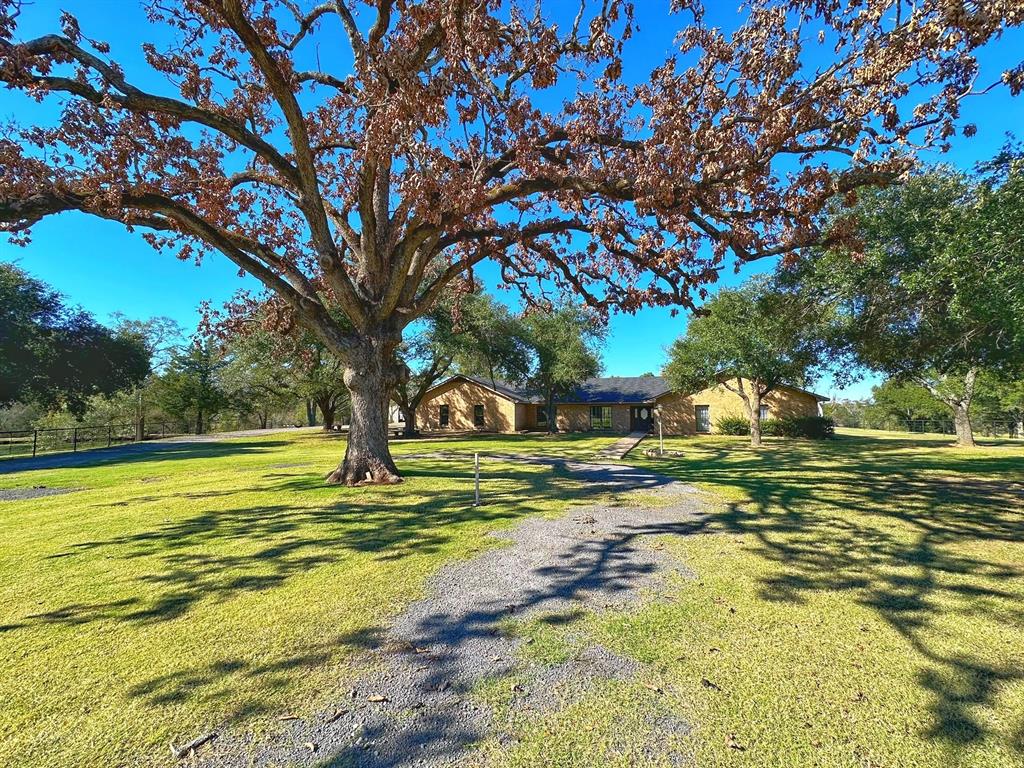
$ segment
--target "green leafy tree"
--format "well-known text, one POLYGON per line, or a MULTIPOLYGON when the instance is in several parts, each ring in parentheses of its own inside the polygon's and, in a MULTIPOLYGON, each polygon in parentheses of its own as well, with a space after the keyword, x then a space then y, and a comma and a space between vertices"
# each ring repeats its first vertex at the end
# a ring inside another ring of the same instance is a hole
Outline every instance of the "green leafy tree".
POLYGON ((888 380, 882 384, 872 388, 872 397, 874 404, 886 414, 895 418, 902 429, 906 428, 909 422, 917 420, 936 420, 948 418, 949 413, 948 408, 925 387, 915 383, 896 380, 888 380))
POLYGON ((894 380, 913 382, 923 386, 952 411, 958 446, 974 446, 970 409, 980 374, 985 371, 1006 377, 1024 365, 1024 169, 1021 159, 1008 152, 984 168, 985 176, 974 177, 946 168, 935 169, 892 188, 864 192, 854 206, 835 212, 830 230, 835 246, 813 252, 791 265, 787 275, 805 291, 836 307, 844 322, 840 345, 862 365, 882 372, 894 380))
POLYGON ((108 396, 134 386, 145 378, 150 369, 148 352, 138 335, 126 332, 117 333, 99 324, 87 312, 66 306, 61 296, 14 265, 0 263, 0 405, 8 406, 16 402, 32 402, 47 410, 65 408, 76 416, 84 413, 91 397, 98 395, 108 396))
POLYGON ((461 296, 450 296, 435 307, 420 325, 420 331, 404 342, 398 354, 410 369, 410 374, 395 387, 394 399, 403 416, 406 436, 416 434, 416 411, 428 391, 452 371, 486 376, 492 379, 523 380, 528 369, 528 351, 523 341, 523 329, 519 319, 504 306, 485 293, 474 293, 461 296))
POLYGON ((802 385, 808 383, 814 371, 824 363, 824 342, 829 327, 818 307, 777 287, 765 279, 754 279, 736 289, 722 290, 691 317, 685 336, 676 340, 670 349, 665 374, 675 389, 681 392, 694 392, 716 383, 737 394, 743 402, 750 422, 751 446, 761 446, 760 406, 763 399, 783 383, 802 385))
POLYGON ((606 338, 605 326, 583 309, 573 306, 531 311, 523 319, 523 338, 532 356, 532 364, 526 380, 528 384, 543 393, 549 434, 555 431, 554 403, 557 396, 565 394, 584 381, 600 372, 600 346, 606 338))
POLYGON ((255 416, 261 428, 266 428, 273 413, 280 411, 298 400, 298 393, 292 385, 291 366, 283 363, 275 351, 279 345, 278 337, 270 331, 261 329, 249 335, 235 337, 226 349, 226 361, 219 373, 220 385, 232 407, 242 416, 255 416))
POLYGON ((198 340, 184 348, 174 352, 156 391, 156 400, 165 412, 176 418, 190 430, 194 428, 195 434, 203 434, 212 418, 229 405, 229 398, 217 378, 227 362, 222 353, 210 341, 198 340))
MULTIPOLYGON (((136 440, 144 440, 146 435, 147 406, 160 373, 165 370, 173 355, 180 345, 184 337, 184 331, 178 323, 171 318, 159 316, 143 320, 131 319, 121 313, 115 313, 113 316, 116 332, 137 337, 146 349, 150 362, 150 372, 143 381, 136 385, 130 393, 125 393, 131 401, 133 408, 136 440)), ((121 408, 119 413, 125 413, 125 409, 121 408)))
POLYGON ((990 422, 999 421, 1006 421, 1007 431, 1017 437, 1024 437, 1024 377, 1001 378, 990 374, 986 374, 980 377, 975 397, 978 411, 987 415, 990 422))

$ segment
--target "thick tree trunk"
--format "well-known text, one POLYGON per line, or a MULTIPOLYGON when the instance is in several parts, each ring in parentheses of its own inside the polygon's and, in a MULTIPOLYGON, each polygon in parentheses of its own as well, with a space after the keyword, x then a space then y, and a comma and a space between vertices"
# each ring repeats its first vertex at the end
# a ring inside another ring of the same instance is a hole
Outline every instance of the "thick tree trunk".
POLYGON ((308 426, 312 427, 317 425, 316 407, 313 401, 307 398, 305 402, 307 422, 308 426))
POLYGON ((349 354, 344 373, 344 382, 349 391, 351 399, 351 416, 345 456, 341 466, 327 477, 328 483, 349 485, 390 484, 402 482, 388 447, 388 406, 391 394, 405 367, 396 365, 394 353, 400 339, 371 338, 366 340, 360 349, 349 354))
POLYGON ((762 437, 760 413, 761 397, 759 385, 755 382, 752 382, 751 391, 747 405, 749 412, 750 430, 751 446, 756 448, 762 446, 762 437))
POLYGON ((965 404, 961 402, 954 405, 954 426, 957 440, 956 441, 957 446, 962 447, 976 447, 972 426, 969 413, 969 404, 965 404))

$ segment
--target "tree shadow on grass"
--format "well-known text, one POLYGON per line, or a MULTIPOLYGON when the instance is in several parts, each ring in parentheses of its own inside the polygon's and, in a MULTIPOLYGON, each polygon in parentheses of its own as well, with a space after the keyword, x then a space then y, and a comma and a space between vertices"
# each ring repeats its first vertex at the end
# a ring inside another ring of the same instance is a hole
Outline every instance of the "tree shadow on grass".
MULTIPOLYGON (((767 601, 802 603, 815 594, 847 592, 855 602, 872 610, 904 637, 919 659, 918 684, 931 695, 934 724, 925 735, 952 744, 973 744, 987 738, 1002 738, 975 709, 994 709, 1001 686, 1024 680, 1024 670, 1009 660, 1000 663, 968 646, 952 650, 935 640, 938 622, 986 620, 1001 625, 1024 626, 1024 610, 1020 598, 1024 564, 987 559, 975 545, 1024 542, 1024 462, 1019 453, 977 455, 946 449, 932 440, 847 438, 831 443, 778 444, 757 452, 734 446, 692 444, 693 450, 681 459, 652 460, 649 466, 682 479, 740 489, 749 500, 731 503, 709 520, 708 530, 754 537, 753 553, 775 566, 761 581, 760 597, 767 601)), ((1024 755, 1021 739, 1011 740, 1011 748, 1024 755)))
MULTIPOLYGON (((446 478, 452 482, 450 489, 417 490, 411 483, 391 489, 342 489, 324 486, 318 474, 299 474, 286 478, 270 478, 263 488, 272 498, 294 499, 298 502, 206 510, 141 531, 109 538, 85 540, 47 556, 65 562, 99 553, 116 561, 144 561, 141 575, 134 577, 140 592, 118 600, 92 604, 72 603, 31 615, 25 623, 81 625, 97 621, 151 623, 177 619, 202 600, 226 600, 243 593, 270 590, 317 567, 336 563, 353 553, 372 553, 382 562, 437 553, 450 544, 454 530, 466 523, 495 523, 536 513, 546 500, 569 497, 570 485, 564 476, 508 466, 488 481, 488 504, 472 506, 471 476, 445 468, 441 462, 418 462, 407 467, 407 478, 446 478)), ((231 496, 227 493, 146 495, 129 502, 170 503, 183 495, 197 501, 231 496)))

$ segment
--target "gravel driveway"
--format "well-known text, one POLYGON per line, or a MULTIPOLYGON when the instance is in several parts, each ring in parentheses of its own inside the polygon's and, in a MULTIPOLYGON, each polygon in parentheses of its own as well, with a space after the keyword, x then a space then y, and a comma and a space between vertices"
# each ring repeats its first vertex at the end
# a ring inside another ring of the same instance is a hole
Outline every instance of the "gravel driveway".
MULTIPOLYGON (((689 575, 683 565, 652 545, 651 536, 688 533, 703 512, 698 490, 637 468, 503 455, 500 459, 557 465, 588 481, 595 490, 638 491, 662 497, 649 506, 599 504, 575 507, 561 520, 530 518, 502 536, 512 543, 441 570, 428 584, 428 597, 412 604, 386 633, 369 641, 376 662, 372 671, 313 718, 291 720, 270 738, 257 741, 222 738, 203 748, 201 764, 223 766, 313 765, 370 768, 455 765, 493 728, 492 713, 469 695, 477 684, 494 677, 523 672, 528 683, 516 688, 516 706, 540 709, 582 692, 599 680, 635 678, 641 665, 593 644, 566 663, 555 667, 527 663, 516 655, 524 640, 504 633, 501 626, 510 618, 614 608, 655 595, 669 573, 689 575)), ((688 725, 670 716, 654 718, 646 740, 652 750, 666 749, 673 735, 685 734, 688 725)))

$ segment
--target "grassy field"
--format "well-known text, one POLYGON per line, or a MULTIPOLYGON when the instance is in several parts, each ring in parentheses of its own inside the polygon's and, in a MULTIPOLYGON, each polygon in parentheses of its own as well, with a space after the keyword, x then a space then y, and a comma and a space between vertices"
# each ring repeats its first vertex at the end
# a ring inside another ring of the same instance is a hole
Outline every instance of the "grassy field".
MULTIPOLYGON (((486 531, 509 526, 528 515, 561 513, 578 486, 547 469, 517 464, 485 464, 482 486, 487 506, 472 508, 471 465, 425 459, 400 460, 408 481, 400 486, 362 490, 323 486, 322 477, 337 463, 344 446, 339 440, 308 434, 287 434, 198 446, 91 467, 0 475, 0 488, 45 486, 81 489, 69 494, 0 504, 0 766, 119 765, 145 754, 141 763, 170 763, 168 746, 223 724, 261 728, 285 713, 300 713, 350 679, 353 654, 365 649, 441 565, 498 544, 486 531)), ((611 439, 568 436, 552 440, 507 438, 395 443, 395 454, 440 450, 521 452, 540 443, 553 453, 586 457, 611 439)))
MULTIPOLYGON (((709 510, 681 535, 661 541, 698 575, 671 581, 668 598, 624 612, 599 612, 518 627, 535 641, 524 651, 535 661, 557 665, 594 641, 644 664, 641 678, 600 685, 547 714, 502 709, 513 681, 499 680, 481 692, 512 736, 483 743, 478 760, 490 766, 664 765, 652 723, 690 723, 677 744, 702 766, 1019 766, 1024 764, 1024 444, 998 443, 971 452, 948 448, 948 439, 850 432, 828 443, 774 441, 754 452, 739 438, 666 439, 681 457, 630 460, 705 489, 709 510)), ((0 475, 0 488, 42 486, 80 488, 66 495, 0 503, 0 766, 110 765, 169 762, 166 744, 220 725, 262 729, 344 690, 357 659, 440 566, 499 544, 485 534, 533 515, 563 514, 580 487, 539 465, 485 464, 485 507, 472 508, 470 464, 401 456, 433 451, 538 453, 585 458, 610 439, 585 437, 500 437, 395 443, 406 484, 367 490, 328 488, 320 482, 343 448, 336 439, 288 434, 196 447, 94 467, 0 475)))
POLYGON ((828 443, 774 441, 754 452, 739 438, 666 439, 666 448, 682 452, 682 457, 649 460, 638 453, 632 460, 710 491, 710 512, 685 534, 663 543, 697 573, 697 580, 678 580, 670 598, 627 613, 592 614, 545 630, 538 645, 548 657, 563 658, 592 640, 647 664, 648 677, 636 684, 616 683, 594 692, 565 711, 538 718, 511 711, 503 715, 519 741, 512 749, 490 742, 485 750, 498 766, 647 765, 638 746, 646 727, 636 722, 643 687, 659 689, 667 711, 694 725, 684 748, 699 766, 972 766, 992 768, 1024 765, 1024 444, 1003 441, 972 452, 948 448, 948 438, 849 432, 828 443))

